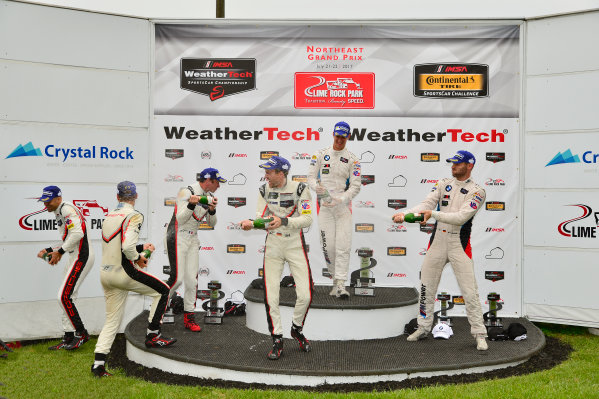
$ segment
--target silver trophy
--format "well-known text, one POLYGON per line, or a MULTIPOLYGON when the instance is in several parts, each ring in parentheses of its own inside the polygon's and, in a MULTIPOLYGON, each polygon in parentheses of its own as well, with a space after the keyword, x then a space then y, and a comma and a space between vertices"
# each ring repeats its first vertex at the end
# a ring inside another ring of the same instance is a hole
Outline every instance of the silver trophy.
POLYGON ((489 311, 484 313, 483 316, 485 323, 485 327, 503 327, 502 319, 497 317, 497 311, 502 310, 502 304, 498 302, 501 299, 499 293, 492 292, 488 294, 487 298, 489 305, 489 311))
POLYGON ((206 311, 204 318, 204 324, 222 324, 222 320, 224 315, 224 309, 218 306, 218 301, 225 297, 224 291, 220 291, 222 284, 215 280, 213 280, 208 283, 208 290, 197 290, 197 299, 208 300, 202 304, 202 308, 206 311))
POLYGON ((374 296, 374 287, 375 279, 373 276, 371 269, 376 266, 377 262, 373 257, 372 259, 373 249, 363 247, 357 250, 358 255, 361 259, 360 264, 360 268, 351 273, 350 286, 354 286, 354 295, 359 296, 374 296))
POLYGON ((434 312, 434 316, 438 316, 439 323, 444 323, 452 327, 451 319, 447 315, 447 311, 454 307, 454 303, 451 299, 451 295, 445 292, 441 292, 441 293, 437 295, 437 300, 439 300, 441 304, 441 310, 434 312))

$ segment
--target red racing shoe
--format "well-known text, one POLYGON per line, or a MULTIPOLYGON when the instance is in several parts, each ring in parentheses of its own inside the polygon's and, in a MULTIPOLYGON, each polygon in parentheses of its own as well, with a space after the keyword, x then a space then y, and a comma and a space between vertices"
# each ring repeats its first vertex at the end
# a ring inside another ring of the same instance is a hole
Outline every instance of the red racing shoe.
POLYGON ((161 333, 156 334, 152 333, 153 334, 148 334, 146 337, 145 346, 149 348, 154 347, 165 347, 169 346, 173 344, 177 341, 175 338, 167 338, 162 336, 161 333))
POLYGON ((195 316, 193 312, 185 312, 184 315, 184 324, 185 328, 194 332, 200 332, 201 330, 201 326, 197 324, 195 320, 195 316))

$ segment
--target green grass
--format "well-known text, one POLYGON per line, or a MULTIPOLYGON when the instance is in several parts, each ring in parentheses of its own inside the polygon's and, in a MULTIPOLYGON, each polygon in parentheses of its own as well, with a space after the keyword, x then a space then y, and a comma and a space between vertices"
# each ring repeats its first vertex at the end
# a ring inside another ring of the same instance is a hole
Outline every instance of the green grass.
POLYGON ((281 398, 289 399, 304 398, 438 398, 442 399, 465 398, 489 399, 500 398, 548 399, 553 398, 599 398, 599 337, 588 334, 585 328, 540 324, 541 329, 548 335, 570 344, 574 349, 570 359, 552 369, 527 375, 467 384, 408 389, 387 392, 335 393, 319 394, 307 391, 265 391, 176 386, 150 383, 138 379, 126 377, 121 370, 109 368, 114 374, 112 378, 96 379, 90 373, 95 343, 95 338, 75 352, 62 351, 54 352, 47 350, 48 343, 27 346, 17 349, 6 359, 0 359, 0 396, 10 399, 77 398, 111 399, 124 398, 281 398))

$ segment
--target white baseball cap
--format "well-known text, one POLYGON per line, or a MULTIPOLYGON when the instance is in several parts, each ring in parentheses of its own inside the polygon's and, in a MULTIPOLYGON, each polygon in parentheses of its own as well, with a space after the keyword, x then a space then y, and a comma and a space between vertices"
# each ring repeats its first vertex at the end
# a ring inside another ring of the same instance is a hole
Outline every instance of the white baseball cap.
POLYGON ((434 338, 437 339, 437 338, 448 339, 453 335, 453 331, 452 329, 448 324, 444 323, 439 323, 433 328, 432 333, 434 338))

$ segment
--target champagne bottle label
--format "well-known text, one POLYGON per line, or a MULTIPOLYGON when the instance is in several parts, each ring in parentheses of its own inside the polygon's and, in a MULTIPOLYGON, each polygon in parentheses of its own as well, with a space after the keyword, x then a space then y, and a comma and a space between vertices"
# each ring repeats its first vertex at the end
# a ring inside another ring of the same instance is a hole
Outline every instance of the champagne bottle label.
POLYGON ((424 216, 423 214, 415 213, 417 214, 411 213, 409 213, 404 216, 404 218, 405 222, 409 223, 413 223, 422 221, 424 220, 424 216))
POLYGON ((142 251, 143 256, 147 259, 150 259, 152 252, 148 249, 146 249, 142 251))
POLYGON ((266 225, 274 220, 272 219, 274 218, 263 219, 265 218, 258 218, 253 221, 253 224, 254 228, 259 229, 265 229, 266 225))

